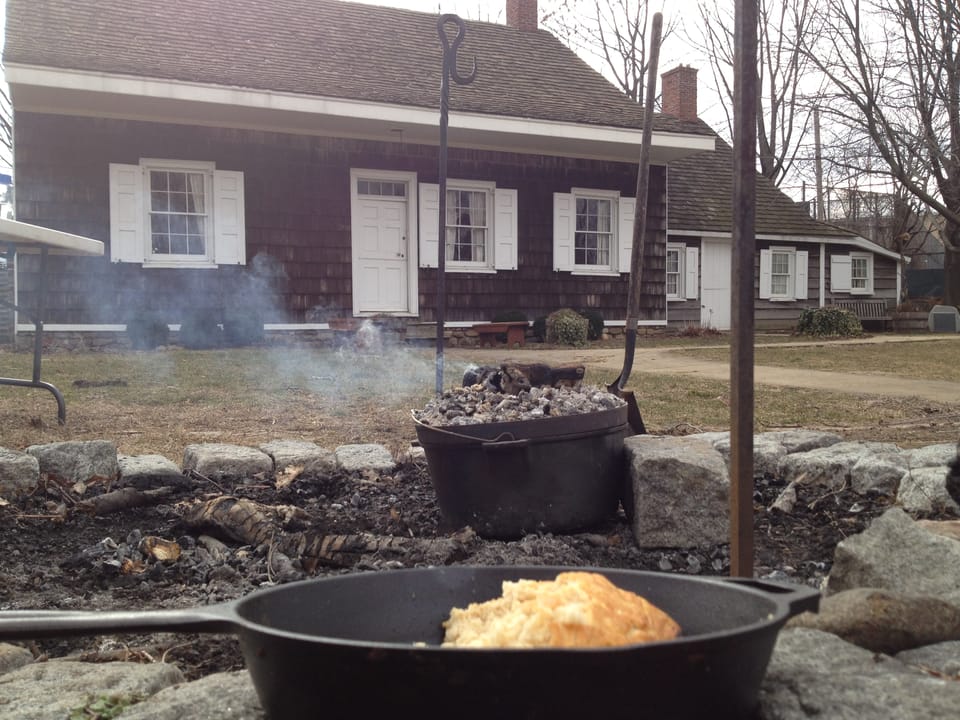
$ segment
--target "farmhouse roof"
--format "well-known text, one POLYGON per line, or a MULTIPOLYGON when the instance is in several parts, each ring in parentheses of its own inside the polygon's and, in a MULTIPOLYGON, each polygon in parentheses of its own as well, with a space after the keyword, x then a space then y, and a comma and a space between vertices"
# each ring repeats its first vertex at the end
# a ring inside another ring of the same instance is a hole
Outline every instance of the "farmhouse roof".
MULTIPOLYGON (((242 0, 107 0, 79 3, 72 0, 7 0, 7 30, 4 63, 263 90, 427 108, 438 108, 442 55, 436 14, 332 0, 272 0, 263 4, 242 0)), ((642 127, 643 110, 546 30, 529 31, 487 22, 466 21, 467 33, 458 53, 460 73, 467 74, 475 57, 479 79, 470 85, 451 84, 451 110, 502 116, 626 128, 642 127)), ((654 120, 655 131, 705 135, 708 129, 697 123, 657 114, 654 120)))
MULTIPOLYGON (((681 231, 729 233, 733 225, 733 192, 734 156, 731 146, 718 136, 716 140, 715 151, 697 153, 669 163, 669 226, 671 231, 681 231)), ((813 219, 805 208, 780 190, 772 181, 758 173, 756 177, 755 212, 755 231, 758 235, 805 236, 839 239, 858 237, 856 233, 813 219)))

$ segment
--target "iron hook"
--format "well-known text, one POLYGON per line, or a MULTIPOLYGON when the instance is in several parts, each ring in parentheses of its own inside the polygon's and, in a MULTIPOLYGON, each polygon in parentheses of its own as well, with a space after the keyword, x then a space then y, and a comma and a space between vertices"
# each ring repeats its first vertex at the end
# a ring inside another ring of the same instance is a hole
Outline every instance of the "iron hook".
POLYGON ((468 76, 461 75, 457 69, 456 56, 458 50, 465 37, 466 30, 464 21, 458 16, 454 14, 445 14, 440 16, 438 23, 438 29, 444 48, 444 60, 450 75, 456 83, 464 85, 470 83, 475 79, 477 70, 476 57, 473 61, 473 68, 468 76), (448 23, 453 23, 457 28, 457 33, 451 44, 444 26, 448 23))

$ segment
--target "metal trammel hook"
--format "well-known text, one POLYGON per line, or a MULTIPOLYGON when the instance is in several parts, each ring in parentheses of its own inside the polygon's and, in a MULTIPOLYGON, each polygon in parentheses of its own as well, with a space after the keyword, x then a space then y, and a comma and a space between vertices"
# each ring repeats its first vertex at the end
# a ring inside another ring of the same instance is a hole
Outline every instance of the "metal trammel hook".
POLYGON ((439 17, 437 25, 438 31, 443 48, 443 61, 441 83, 440 122, 438 240, 437 278, 436 337, 436 393, 438 397, 443 393, 445 302, 446 207, 447 143, 448 116, 449 112, 449 81, 451 77, 458 84, 465 85, 473 82, 477 74, 476 57, 473 61, 473 68, 468 76, 461 75, 457 68, 457 52, 466 35, 466 26, 461 18, 453 14, 444 14, 439 17), (449 24, 456 26, 457 33, 451 42, 445 27, 449 24))
POLYGON ((474 57, 473 67, 469 76, 461 76, 457 68, 456 58, 459 47, 465 38, 466 30, 464 21, 458 16, 454 14, 445 14, 440 16, 438 23, 438 29, 444 49, 444 64, 446 71, 443 78, 445 81, 448 74, 459 84, 469 84, 475 79, 477 70, 476 60, 474 57), (451 22, 457 27, 457 33, 452 42, 450 41, 444 26, 451 22))

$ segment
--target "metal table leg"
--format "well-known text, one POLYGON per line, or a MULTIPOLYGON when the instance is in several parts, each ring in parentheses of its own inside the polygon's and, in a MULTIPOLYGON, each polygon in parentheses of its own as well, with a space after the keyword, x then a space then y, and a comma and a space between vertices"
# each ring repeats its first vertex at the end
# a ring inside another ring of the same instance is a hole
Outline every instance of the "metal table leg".
MULTIPOLYGON (((53 384, 40 380, 41 369, 43 318, 45 311, 46 277, 48 250, 44 247, 40 252, 40 269, 38 287, 38 297, 35 315, 31 318, 35 326, 32 376, 31 380, 0 377, 0 385, 6 385, 44 389, 54 394, 58 407, 58 422, 62 425, 66 423, 66 406, 62 393, 53 384)), ((0 298, 0 303, 18 312, 23 310, 16 305, 0 298)))

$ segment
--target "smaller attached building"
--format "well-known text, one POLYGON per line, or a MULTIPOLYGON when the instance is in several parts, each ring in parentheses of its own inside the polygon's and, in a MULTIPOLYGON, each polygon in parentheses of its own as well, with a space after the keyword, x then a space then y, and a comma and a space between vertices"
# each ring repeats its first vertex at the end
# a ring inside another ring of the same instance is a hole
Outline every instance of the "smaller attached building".
MULTIPOLYGON (((755 325, 757 329, 788 329, 795 326, 802 309, 866 299, 874 312, 882 305, 887 315, 895 309, 901 296, 901 256, 853 232, 814 220, 803 205, 795 202, 766 178, 758 175, 756 185, 755 325)), ((731 325, 731 287, 733 167, 733 149, 717 136, 715 152, 695 154, 672 162, 668 169, 667 314, 669 325, 703 325, 726 331, 731 325)), ((696 69, 682 65, 663 75, 664 113, 690 120, 697 118, 696 69)))

